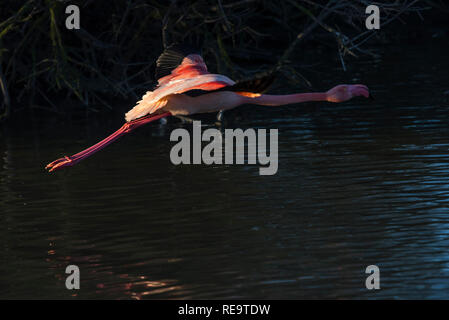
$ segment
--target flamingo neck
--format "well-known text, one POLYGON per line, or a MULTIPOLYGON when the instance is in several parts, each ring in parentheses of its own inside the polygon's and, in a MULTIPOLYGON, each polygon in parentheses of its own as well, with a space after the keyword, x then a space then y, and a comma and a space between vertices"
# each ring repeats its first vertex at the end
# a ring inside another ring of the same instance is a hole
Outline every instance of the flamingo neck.
POLYGON ((269 106, 278 106, 297 103, 316 101, 327 101, 326 93, 320 92, 315 93, 304 93, 284 95, 268 95, 264 94, 258 97, 245 99, 245 103, 255 104, 269 106))

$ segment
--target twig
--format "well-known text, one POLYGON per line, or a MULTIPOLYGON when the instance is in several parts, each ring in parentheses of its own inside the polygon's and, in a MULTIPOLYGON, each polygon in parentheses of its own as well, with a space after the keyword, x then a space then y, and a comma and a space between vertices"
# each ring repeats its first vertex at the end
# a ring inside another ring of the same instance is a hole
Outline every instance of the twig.
POLYGON ((0 64, 0 88, 1 88, 4 99, 3 98, 4 110, 5 110, 3 114, 0 117, 0 119, 4 118, 8 118, 10 114, 10 107, 11 109, 10 101, 9 92, 8 92, 6 80, 2 70, 1 61, 0 64))
POLYGON ((327 9, 333 1, 334 0, 330 0, 324 9, 320 12, 320 14, 303 32, 299 33, 295 39, 285 51, 279 60, 275 68, 277 70, 279 70, 288 58, 293 50, 299 42, 311 33, 316 27, 320 25, 320 23, 332 13, 332 10, 327 9))
POLYGON ((176 3, 177 0, 172 0, 170 5, 162 21, 162 40, 164 49, 168 47, 169 46, 167 32, 167 28, 170 14, 172 9, 175 7, 176 3))

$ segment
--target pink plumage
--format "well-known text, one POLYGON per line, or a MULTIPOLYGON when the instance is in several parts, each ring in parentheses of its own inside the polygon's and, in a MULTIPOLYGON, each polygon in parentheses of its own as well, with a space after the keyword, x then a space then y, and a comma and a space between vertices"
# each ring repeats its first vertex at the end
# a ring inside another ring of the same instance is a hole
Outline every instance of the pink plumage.
POLYGON ((158 85, 154 91, 147 91, 135 107, 125 114, 125 119, 128 122, 146 115, 151 114, 164 107, 167 103, 166 96, 173 94, 178 94, 197 89, 208 91, 215 90, 227 86, 235 85, 234 81, 223 75, 209 73, 205 64, 201 56, 196 54, 190 54, 181 61, 183 62, 168 75, 163 77, 158 80, 158 85))
POLYGON ((371 97, 367 86, 361 84, 351 85, 339 85, 325 92, 291 94, 287 95, 272 95, 262 94, 274 78, 270 75, 259 78, 241 81, 236 84, 233 80, 223 75, 209 73, 202 57, 198 54, 186 51, 173 46, 168 49, 158 58, 156 72, 159 83, 153 91, 147 91, 140 101, 125 116, 127 122, 115 132, 96 144, 70 157, 66 156, 49 163, 46 167, 50 172, 56 170, 73 165, 102 149, 123 135, 140 126, 165 117, 178 114, 191 114, 207 112, 217 112, 221 110, 228 110, 243 104, 253 104, 269 106, 276 106, 311 101, 343 102, 358 96, 371 97), (193 98, 189 97, 187 91, 197 90, 212 91, 193 98))

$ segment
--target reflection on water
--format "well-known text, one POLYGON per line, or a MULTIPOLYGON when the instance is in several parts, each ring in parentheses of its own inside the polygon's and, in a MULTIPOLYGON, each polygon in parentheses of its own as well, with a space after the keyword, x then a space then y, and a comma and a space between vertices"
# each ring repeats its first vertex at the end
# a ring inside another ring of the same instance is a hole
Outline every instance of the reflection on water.
MULTIPOLYGON (((449 298, 449 106, 443 93, 449 89, 447 50, 429 58, 431 50, 413 48, 407 56, 388 54, 385 62, 358 61, 354 65, 356 81, 368 82, 377 99, 373 104, 359 99, 342 105, 312 104, 280 108, 244 107, 226 114, 228 128, 279 128, 279 170, 275 176, 259 176, 258 165, 173 166, 169 159, 171 130, 182 125, 175 119, 164 125, 147 126, 120 140, 99 154, 69 170, 48 174, 43 169, 45 164, 62 154, 76 152, 113 131, 121 123, 65 123, 50 119, 39 123, 3 131, 0 150, 0 280, 0 297, 7 298, 157 298, 449 298), (365 268, 372 264, 379 265, 381 274, 381 290, 376 292, 365 290, 365 268), (70 264, 79 265, 81 272, 81 291, 65 290, 65 267, 70 264)), ((322 84, 325 88, 346 80, 336 68, 335 78, 322 84)), ((214 122, 210 117, 199 117, 204 121, 214 122)))

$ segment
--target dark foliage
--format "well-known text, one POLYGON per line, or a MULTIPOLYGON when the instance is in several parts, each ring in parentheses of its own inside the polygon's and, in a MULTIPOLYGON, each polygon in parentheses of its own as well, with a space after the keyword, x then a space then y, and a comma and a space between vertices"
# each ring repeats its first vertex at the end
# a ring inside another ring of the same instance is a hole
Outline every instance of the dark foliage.
MULTIPOLYGON (((155 61, 165 46, 177 41, 203 44, 203 54, 210 70, 226 74, 237 79, 274 68, 281 69, 298 82, 304 83, 303 78, 292 68, 288 69, 288 57, 304 38, 329 44, 340 57, 344 68, 345 55, 371 54, 364 47, 368 41, 375 38, 376 33, 365 29, 365 8, 369 3, 363 0, 279 1, 256 0, 210 1, 137 1, 114 0, 104 1, 2 0, 0 14, 0 87, 2 94, 0 112, 5 119, 11 112, 17 112, 21 106, 43 108, 57 112, 63 111, 70 101, 78 100, 87 107, 100 104, 110 107, 110 102, 117 99, 136 99, 154 83, 154 73, 155 61), (65 10, 70 3, 78 5, 81 12, 81 30, 68 30, 65 26, 66 15, 65 10)), ((431 6, 446 10, 448 5, 441 1, 384 1, 382 21, 384 27, 404 14, 419 15, 431 6)))

